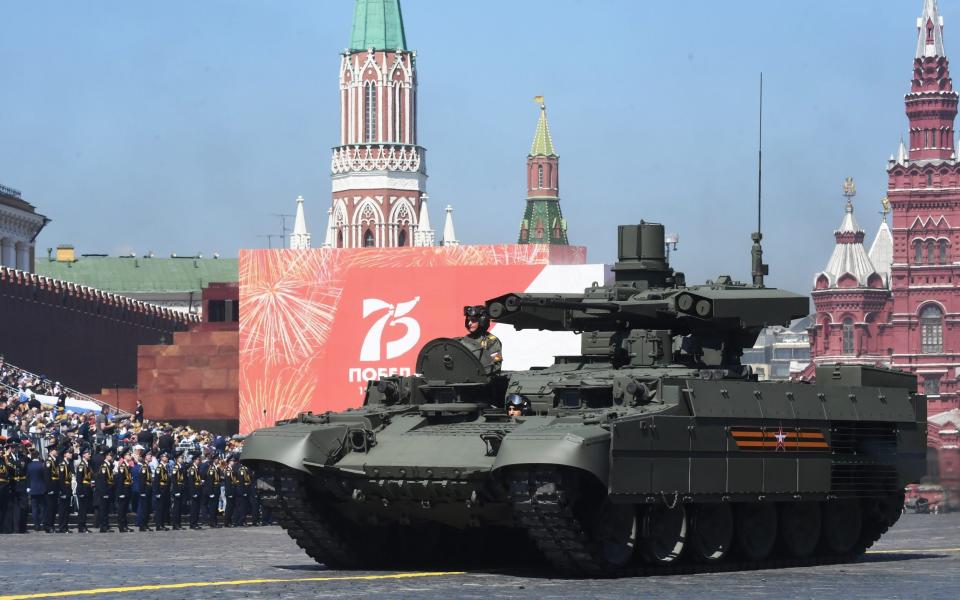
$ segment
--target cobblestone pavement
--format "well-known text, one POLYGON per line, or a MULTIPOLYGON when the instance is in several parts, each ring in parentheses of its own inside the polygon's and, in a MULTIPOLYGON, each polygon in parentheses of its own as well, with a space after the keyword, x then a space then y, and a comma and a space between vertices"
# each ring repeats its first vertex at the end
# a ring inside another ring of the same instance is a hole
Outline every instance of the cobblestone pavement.
POLYGON ((329 597, 452 598, 629 598, 655 595, 659 598, 789 598, 846 599, 853 597, 876 598, 957 598, 956 575, 960 570, 960 515, 906 515, 865 558, 853 564, 774 570, 612 580, 562 580, 543 573, 512 572, 494 573, 485 572, 439 575, 411 573, 412 577, 395 577, 396 572, 332 571, 314 563, 278 527, 141 533, 0 536, 0 599, 49 597, 48 592, 87 591, 84 595, 56 595, 77 598, 262 598, 281 599, 329 597), (190 584, 177 588, 131 590, 126 587, 177 584, 190 584), (193 583, 257 580, 243 584, 197 586, 193 583), (91 595, 93 588, 115 588, 91 595))

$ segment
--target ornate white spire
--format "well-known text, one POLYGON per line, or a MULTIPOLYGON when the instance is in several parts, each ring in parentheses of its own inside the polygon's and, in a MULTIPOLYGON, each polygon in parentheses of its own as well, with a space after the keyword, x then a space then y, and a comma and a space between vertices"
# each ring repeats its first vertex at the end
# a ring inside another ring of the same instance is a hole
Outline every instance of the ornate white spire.
POLYGON ((310 248, 310 235, 307 231, 305 223, 304 211, 303 206, 304 200, 302 196, 298 196, 294 227, 293 232, 290 236, 289 247, 292 249, 306 249, 310 248))
POLYGON ((882 287, 883 279, 876 277, 878 273, 867 254, 863 244, 865 234, 854 218, 852 199, 855 194, 855 188, 852 178, 847 178, 844 183, 844 195, 847 199, 844 216, 839 228, 833 232, 837 244, 824 270, 816 275, 814 279, 815 289, 843 287, 882 287))
POLYGON ((907 150, 902 137, 901 137, 899 145, 896 159, 896 163, 903 165, 909 160, 909 154, 907 150))
POLYGON ((453 210, 452 206, 447 205, 445 211, 446 212, 443 233, 442 246, 456 246, 460 244, 456 237, 454 227, 452 214, 453 210))
POLYGON ((328 218, 326 230, 325 240, 322 247, 334 247, 334 234, 333 211, 332 207, 330 207, 327 212, 328 214, 328 218))
POLYGON ((891 232, 885 218, 883 219, 871 246, 868 255, 870 262, 878 274, 882 276, 885 284, 889 287, 889 279, 893 257, 893 241, 891 232))
POLYGON ((428 195, 425 193, 421 195, 421 202, 416 231, 414 237, 414 245, 420 247, 435 246, 435 233, 431 226, 429 218, 428 201, 428 195))
POLYGON ((943 42, 943 19, 939 12, 936 0, 925 0, 922 14, 917 20, 918 40, 915 58, 940 57, 945 57, 943 42))

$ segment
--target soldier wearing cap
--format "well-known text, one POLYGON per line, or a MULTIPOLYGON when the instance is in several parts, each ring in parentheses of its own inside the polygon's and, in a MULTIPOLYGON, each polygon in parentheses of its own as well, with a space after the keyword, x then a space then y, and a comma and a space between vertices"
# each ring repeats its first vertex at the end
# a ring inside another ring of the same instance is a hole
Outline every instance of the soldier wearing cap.
POLYGON ((203 496, 205 500, 209 526, 215 528, 219 527, 217 522, 218 516, 218 507, 222 476, 220 469, 217 465, 213 456, 209 455, 202 483, 203 496))
POLYGON ((148 526, 151 509, 152 488, 153 476, 149 463, 150 453, 148 452, 144 458, 137 457, 137 463, 133 470, 134 481, 133 488, 138 497, 137 510, 137 518, 136 522, 139 530, 144 531, 150 530, 148 526))
POLYGON ((175 462, 172 468, 170 479, 171 517, 172 529, 177 530, 182 529, 182 513, 186 496, 185 484, 186 476, 186 470, 183 463, 183 451, 175 451, 175 462))
POLYGON ((9 533, 26 533, 28 500, 26 476, 26 459, 23 453, 23 445, 17 441, 8 442, 8 451, 6 458, 7 467, 10 475, 11 494, 8 503, 5 530, 9 533))
POLYGON ((238 463, 237 472, 239 483, 236 489, 236 503, 233 517, 235 526, 241 526, 245 525, 247 516, 251 509, 251 496, 253 492, 252 485, 252 474, 247 466, 238 463))
POLYGON ((169 520, 170 492, 170 475, 167 469, 168 453, 165 451, 161 453, 159 463, 154 474, 153 481, 154 523, 156 531, 168 531, 166 526, 169 520))
POLYGON ((76 469, 78 508, 78 533, 86 533, 90 531, 87 528, 87 516, 90 509, 93 491, 94 474, 90 465, 91 450, 88 445, 81 450, 81 460, 76 469))
POLYGON ((240 484, 236 470, 236 455, 230 454, 227 458, 226 468, 223 476, 224 482, 224 489, 226 500, 224 512, 224 527, 232 527, 234 524, 233 517, 236 506, 236 498, 237 490, 240 484))
POLYGON ((44 464, 44 474, 46 486, 45 505, 45 513, 44 530, 48 533, 53 532, 56 521, 56 515, 61 486, 61 482, 58 458, 59 450, 54 442, 51 438, 48 448, 48 456, 44 464))
POLYGON ((203 494, 203 479, 200 468, 200 455, 197 454, 192 457, 191 464, 186 470, 185 483, 185 496, 189 499, 190 509, 190 514, 189 523, 190 529, 197 530, 201 529, 199 522, 200 509, 204 499, 203 494))
POLYGON ((71 510, 71 502, 73 494, 73 485, 75 478, 75 474, 73 466, 73 449, 68 446, 63 450, 63 459, 59 462, 57 466, 60 478, 60 486, 59 490, 57 510, 59 518, 57 531, 60 533, 69 533, 68 521, 71 510))
POLYGON ((95 477, 95 493, 97 522, 101 533, 106 533, 111 531, 109 524, 109 517, 114 491, 113 454, 111 450, 107 450, 103 457, 103 461, 99 468, 95 477))
POLYGON ((127 462, 131 451, 127 447, 123 447, 118 450, 118 457, 115 479, 115 486, 116 504, 118 528, 120 532, 128 532, 133 531, 129 526, 128 521, 128 517, 133 484, 133 478, 132 473, 127 462))
MULTIPOLYGON (((12 478, 11 471, 6 461, 8 449, 5 443, 0 458, 0 533, 8 533, 6 526, 6 522, 9 508, 11 492, 11 480, 12 478)), ((6 437, 2 440, 6 443, 6 437)))

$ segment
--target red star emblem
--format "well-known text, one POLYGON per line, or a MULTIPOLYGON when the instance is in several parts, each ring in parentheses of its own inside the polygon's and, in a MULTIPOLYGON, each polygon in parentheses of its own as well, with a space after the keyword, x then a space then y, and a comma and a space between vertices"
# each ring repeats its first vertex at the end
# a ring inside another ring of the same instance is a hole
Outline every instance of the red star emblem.
POLYGON ((778 432, 774 436, 776 440, 776 447, 775 451, 786 450, 785 446, 785 442, 787 435, 783 432, 782 425, 778 428, 778 432))

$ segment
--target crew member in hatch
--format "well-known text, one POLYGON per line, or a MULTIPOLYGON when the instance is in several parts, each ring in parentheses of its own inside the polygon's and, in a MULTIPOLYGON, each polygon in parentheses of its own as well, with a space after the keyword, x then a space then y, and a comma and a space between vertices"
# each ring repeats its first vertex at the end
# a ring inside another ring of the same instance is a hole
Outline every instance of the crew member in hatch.
POLYGON ((488 374, 496 374, 500 372, 502 361, 502 345, 499 339, 488 331, 490 324, 490 319, 484 305, 465 306, 463 311, 465 319, 464 325, 468 332, 466 336, 461 337, 457 339, 473 354, 478 358, 488 374))

